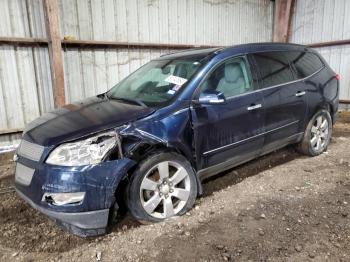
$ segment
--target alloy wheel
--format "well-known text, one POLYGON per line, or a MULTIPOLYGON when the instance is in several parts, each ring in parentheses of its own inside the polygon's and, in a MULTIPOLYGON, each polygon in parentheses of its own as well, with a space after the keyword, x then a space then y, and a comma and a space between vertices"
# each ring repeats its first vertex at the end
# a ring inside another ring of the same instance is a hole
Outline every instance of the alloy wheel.
POLYGON ((319 115, 315 120, 311 129, 311 141, 310 139, 311 147, 316 151, 320 151, 324 149, 327 146, 329 134, 329 125, 328 121, 326 117, 322 115, 319 115))
POLYGON ((151 168, 144 177, 141 183, 140 190, 140 200, 145 211, 151 216, 160 219, 168 218, 177 214, 183 209, 189 199, 191 187, 190 178, 188 173, 185 168, 178 163, 173 161, 165 161, 159 163, 151 168))

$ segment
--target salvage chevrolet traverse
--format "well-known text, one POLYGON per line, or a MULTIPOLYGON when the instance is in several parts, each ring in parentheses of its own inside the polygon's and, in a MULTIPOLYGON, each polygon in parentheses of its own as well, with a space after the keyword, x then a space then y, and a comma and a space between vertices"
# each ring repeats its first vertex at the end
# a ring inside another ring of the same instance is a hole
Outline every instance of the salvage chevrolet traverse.
POLYGON ((194 49, 168 54, 151 61, 124 79, 106 93, 64 106, 44 115, 27 125, 15 157, 16 161, 15 185, 17 193, 33 207, 43 213, 74 234, 88 236, 104 234, 123 208, 127 209, 139 221, 155 222, 186 213, 194 204, 196 197, 202 193, 201 181, 218 173, 293 143, 300 152, 310 156, 316 156, 327 150, 338 108, 339 77, 315 50, 299 45, 291 44, 261 43, 220 48, 194 49))

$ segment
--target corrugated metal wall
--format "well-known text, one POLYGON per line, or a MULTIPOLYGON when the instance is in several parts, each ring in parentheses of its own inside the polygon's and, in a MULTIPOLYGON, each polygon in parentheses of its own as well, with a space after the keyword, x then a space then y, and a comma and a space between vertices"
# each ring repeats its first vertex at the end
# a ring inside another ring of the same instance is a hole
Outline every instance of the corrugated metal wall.
MULTIPOLYGON (((297 0, 293 16, 290 41, 295 43, 308 44, 320 42, 333 41, 337 40, 350 39, 350 0, 297 0)), ((333 69, 341 75, 340 98, 350 100, 350 45, 341 45, 343 46, 338 46, 318 48, 317 49, 329 63, 333 69)))
MULTIPOLYGON (((127 42, 145 42, 178 44, 217 45, 229 45, 237 43, 271 41, 272 37, 273 3, 269 0, 107 0, 60 0, 61 37, 68 36, 82 40, 97 40, 127 42)), ((44 47, 24 47, 0 46, 0 129, 20 128, 41 114, 53 108, 52 88, 48 50, 44 47)), ((66 96, 66 102, 77 100, 106 91, 124 77, 151 59, 172 50, 138 49, 87 49, 63 48, 66 96)), ((33 37, 46 38, 46 32, 42 0, 0 0, 0 36, 13 37, 33 37)), ((18 142, 19 135, 2 135, 0 139, 0 146, 18 142)))
MULTIPOLYGON (((6 46, 0 46, 0 129, 21 128, 27 123, 31 121, 43 113, 53 108, 53 103, 51 79, 48 51, 46 47, 17 47, 4 45, 6 46)), ((15 37, 46 37, 44 18, 44 14, 41 0, 0 0, 0 36, 15 37)), ((5 136, 0 136, 0 146, 10 142, 17 143, 20 135, 7 135, 5 136)))
POLYGON ((93 0, 89 1, 83 0, 61 0, 61 31, 63 35, 70 35, 79 39, 139 42, 198 44, 226 45, 245 42, 270 40, 272 31, 273 3, 269 0, 147 0, 93 0))
MULTIPOLYGON (((163 0, 144 0, 140 1, 132 0, 94 0, 90 1, 82 0, 61 0, 61 35, 83 40, 102 40, 106 41, 156 43, 211 45, 226 45, 249 42, 271 41, 273 12, 273 3, 268 0, 163 0)), ((111 50, 86 50, 68 49, 64 52, 65 70, 65 81, 67 102, 73 101, 105 91, 138 67, 151 59, 172 50, 127 49, 111 50)))

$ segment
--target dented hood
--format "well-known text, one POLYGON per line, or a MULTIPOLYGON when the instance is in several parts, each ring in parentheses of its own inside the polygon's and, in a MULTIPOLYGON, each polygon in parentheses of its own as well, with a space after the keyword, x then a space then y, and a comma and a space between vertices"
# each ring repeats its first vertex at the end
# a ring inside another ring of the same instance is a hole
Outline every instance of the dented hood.
POLYGON ((92 97, 76 103, 66 105, 49 113, 43 115, 32 122, 25 129, 23 137, 25 140, 45 146, 50 146, 55 145, 101 131, 116 127, 141 118, 153 113, 155 109, 127 103, 116 100, 110 100, 107 98, 92 97))

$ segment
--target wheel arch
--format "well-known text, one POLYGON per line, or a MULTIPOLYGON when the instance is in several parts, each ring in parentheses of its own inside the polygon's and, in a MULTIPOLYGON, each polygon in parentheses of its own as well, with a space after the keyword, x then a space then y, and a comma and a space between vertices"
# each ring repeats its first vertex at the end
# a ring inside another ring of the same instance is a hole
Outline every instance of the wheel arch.
MULTIPOLYGON (((197 186, 198 190, 198 196, 201 196, 203 194, 203 190, 201 182, 198 175, 197 176, 197 171, 194 158, 188 151, 180 146, 177 146, 170 143, 164 144, 166 143, 161 143, 141 143, 138 145, 133 147, 132 154, 128 156, 131 159, 138 163, 142 161, 152 154, 156 152, 174 152, 182 156, 188 160, 193 170, 196 175, 197 186)), ((131 176, 133 172, 136 168, 137 164, 128 170, 128 176, 131 176)))
POLYGON ((315 108, 311 113, 309 117, 308 122, 307 121, 306 126, 311 119, 312 119, 315 114, 321 110, 327 110, 331 116, 332 124, 334 123, 334 108, 332 104, 329 102, 325 101, 322 103, 318 104, 315 108))
MULTIPOLYGON (((198 196, 201 196, 203 193, 203 188, 196 169, 194 165, 195 161, 194 161, 193 157, 186 153, 186 150, 180 148, 172 145, 159 142, 141 142, 139 141, 135 143, 123 143, 123 150, 125 153, 125 157, 126 157, 136 162, 136 163, 128 168, 120 182, 117 186, 115 192, 115 202, 122 212, 126 211, 125 198, 125 191, 132 175, 137 167, 139 163, 151 155, 157 152, 174 152, 181 155, 189 161, 192 167, 195 174, 197 185, 198 192, 198 196)), ((122 139, 126 142, 127 142, 127 139, 122 139)))

